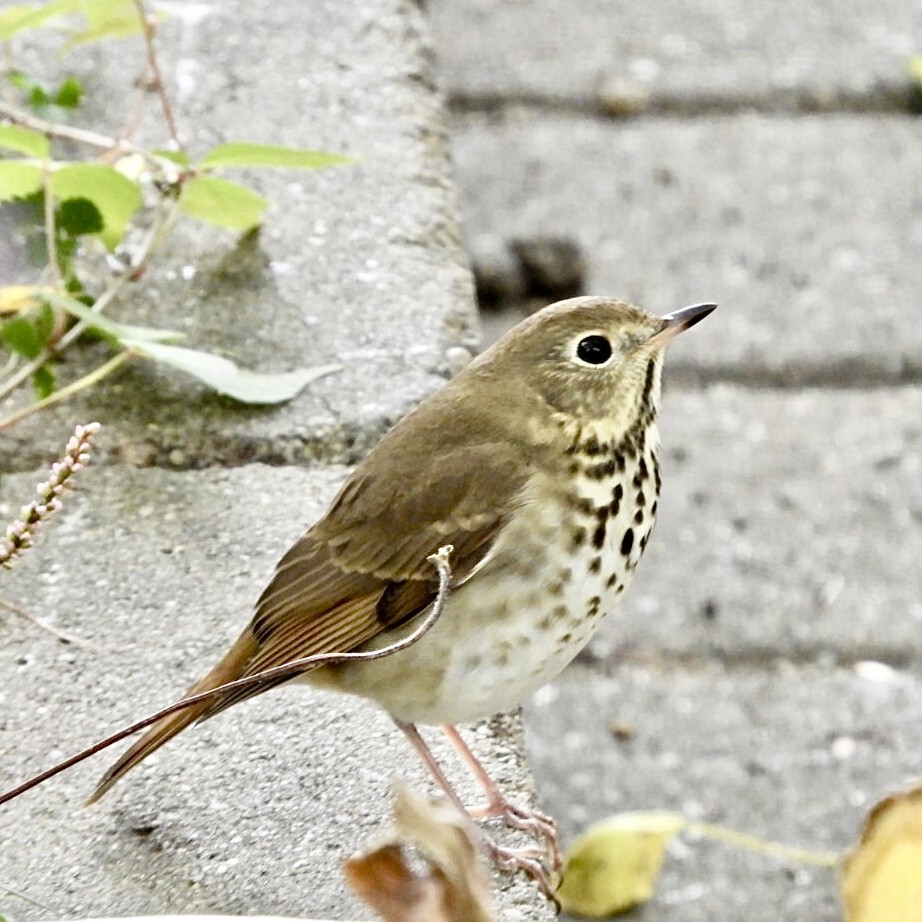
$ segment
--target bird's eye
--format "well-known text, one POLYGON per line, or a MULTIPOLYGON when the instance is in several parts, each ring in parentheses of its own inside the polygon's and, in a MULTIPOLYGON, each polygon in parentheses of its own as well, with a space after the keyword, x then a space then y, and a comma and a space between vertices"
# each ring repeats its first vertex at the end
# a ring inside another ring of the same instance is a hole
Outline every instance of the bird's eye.
POLYGON ((603 335, 589 335, 580 340, 577 346, 576 354, 579 359, 588 364, 595 365, 605 364, 611 357, 613 351, 610 341, 603 335))

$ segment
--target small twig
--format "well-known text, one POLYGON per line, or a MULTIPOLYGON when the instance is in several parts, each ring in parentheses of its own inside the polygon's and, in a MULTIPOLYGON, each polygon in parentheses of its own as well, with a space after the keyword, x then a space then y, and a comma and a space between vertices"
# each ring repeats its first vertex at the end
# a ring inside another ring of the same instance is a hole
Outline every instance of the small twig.
POLYGON ((153 84, 158 96, 165 121, 172 140, 177 150, 183 151, 184 147, 180 139, 176 123, 157 58, 154 40, 154 29, 152 21, 147 14, 143 0, 134 0, 140 21, 144 38, 148 68, 153 77, 153 84))
POLYGON ((43 772, 32 777, 15 788, 0 794, 0 806, 58 774, 171 714, 204 701, 218 697, 226 693, 277 679, 300 674, 325 666, 347 662, 375 660, 403 650, 418 642, 434 625, 440 616, 451 589, 451 569, 448 559, 454 547, 447 545, 428 557, 438 571, 439 585, 436 597, 430 610, 421 624, 408 636, 392 644, 374 651, 319 654, 301 658, 225 684, 205 692, 185 698, 123 729, 43 772))
POLYGON ((21 509, 19 518, 8 527, 5 535, 0 541, 0 565, 9 568, 14 560, 20 557, 24 551, 33 546, 35 533, 41 524, 62 507, 61 498, 65 490, 72 485, 72 479, 90 460, 90 442, 101 428, 99 423, 94 422, 84 426, 78 425, 68 442, 62 459, 52 464, 48 478, 36 488, 40 498, 31 502, 21 509))
POLYGON ((58 288, 62 287, 63 283, 58 257, 54 200, 52 185, 52 171, 50 159, 46 159, 43 165, 43 203, 45 243, 48 262, 48 267, 51 279, 51 285, 58 288))
POLYGON ((124 349, 102 365, 68 385, 53 392, 44 398, 34 403, 28 405, 0 420, 0 432, 34 413, 65 400, 82 390, 92 386, 102 380, 131 358, 135 357, 136 353, 130 349, 124 349))
POLYGON ((129 153, 144 153, 129 145, 125 144, 113 138, 93 131, 51 122, 34 115, 6 102, 0 100, 0 115, 15 123, 46 135, 72 141, 106 151, 119 150, 129 153))
POLYGON ((50 633, 66 643, 70 643, 88 649, 99 649, 95 644, 64 631, 42 618, 30 612, 26 609, 0 597, 0 607, 35 624, 40 628, 50 633))

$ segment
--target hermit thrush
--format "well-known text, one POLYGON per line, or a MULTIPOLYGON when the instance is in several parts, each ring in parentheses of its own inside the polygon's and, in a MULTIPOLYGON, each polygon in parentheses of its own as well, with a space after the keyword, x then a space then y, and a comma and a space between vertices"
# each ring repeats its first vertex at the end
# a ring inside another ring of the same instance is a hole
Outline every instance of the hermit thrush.
MULTIPOLYGON (((327 666, 303 676, 312 683, 374 699, 423 748, 414 723, 447 724, 478 719, 512 708, 560 672, 581 649, 628 586, 652 530, 660 485, 656 420, 663 346, 673 337, 705 317, 716 305, 695 305, 661 318, 618 300, 584 297, 553 304, 523 321, 390 430, 352 474, 326 514, 287 552, 257 603, 253 619, 223 659, 189 693, 196 693, 314 653, 377 649, 412 631, 434 601, 438 579, 427 557, 442 545, 451 544, 452 590, 434 627, 415 645, 374 661, 327 666)), ((108 770, 91 798, 96 800, 127 771, 194 720, 205 718, 280 681, 275 679, 223 695, 160 720, 108 770)))

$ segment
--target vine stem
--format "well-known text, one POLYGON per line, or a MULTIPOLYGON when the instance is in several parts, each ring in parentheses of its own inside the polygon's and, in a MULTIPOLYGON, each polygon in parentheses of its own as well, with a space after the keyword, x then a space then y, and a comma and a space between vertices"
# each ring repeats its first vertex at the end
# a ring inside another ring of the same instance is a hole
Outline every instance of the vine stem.
POLYGON ((20 409, 0 421, 0 432, 34 413, 65 400, 74 394, 97 383, 112 373, 129 359, 135 357, 136 353, 130 349, 125 349, 114 356, 102 365, 70 384, 52 393, 45 398, 20 409))
POLYGON ((0 115, 17 124, 43 134, 75 142, 107 151, 120 150, 126 153, 142 153, 130 144, 93 131, 51 122, 31 114, 0 99, 0 115))
POLYGON ((426 558, 438 571, 439 584, 436 596, 429 611, 421 622, 409 635, 387 646, 372 651, 320 654, 300 658, 225 684, 205 692, 185 698, 117 732, 47 770, 36 775, 14 788, 0 793, 0 805, 6 803, 47 780, 144 728, 171 714, 205 700, 211 700, 230 691, 256 686, 268 680, 290 678, 321 667, 347 662, 375 660, 403 650, 418 642, 435 624, 440 617, 451 590, 452 574, 450 561, 453 545, 445 545, 426 558))
POLYGON ((179 137, 177 126, 156 53, 154 41, 154 28, 151 20, 148 16, 144 4, 144 0, 134 0, 134 4, 137 10, 145 43, 147 65, 153 77, 153 82, 161 107, 166 125, 176 149, 181 151, 185 148, 179 137))
POLYGON ((763 840, 757 837, 721 826, 702 822, 690 822, 687 827, 688 831, 695 832, 707 838, 724 842, 746 850, 769 855, 784 860, 823 867, 834 867, 841 861, 841 855, 829 852, 817 852, 763 840))

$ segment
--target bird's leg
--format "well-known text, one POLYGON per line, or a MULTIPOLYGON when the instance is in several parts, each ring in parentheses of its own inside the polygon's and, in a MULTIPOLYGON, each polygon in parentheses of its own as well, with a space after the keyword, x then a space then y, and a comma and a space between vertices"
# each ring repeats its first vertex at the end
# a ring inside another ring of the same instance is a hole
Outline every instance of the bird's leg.
MULTIPOLYGON (((513 849, 501 846, 488 837, 475 823, 470 822, 475 836, 492 861, 505 870, 523 870, 533 878, 544 896, 559 908, 559 903, 546 870, 540 859, 545 853, 540 849, 513 849)), ((394 720, 396 724, 405 734, 442 790, 461 815, 471 822, 475 818, 465 806, 415 725, 394 720)))
POLYGON ((454 725, 442 725, 441 729, 456 750, 486 794, 488 803, 482 808, 467 808, 468 815, 475 818, 500 817, 510 827, 526 831, 543 838, 546 842, 552 869, 558 872, 562 866, 562 860, 557 839, 557 827, 553 818, 536 810, 530 810, 511 803, 505 796, 472 751, 454 725))

